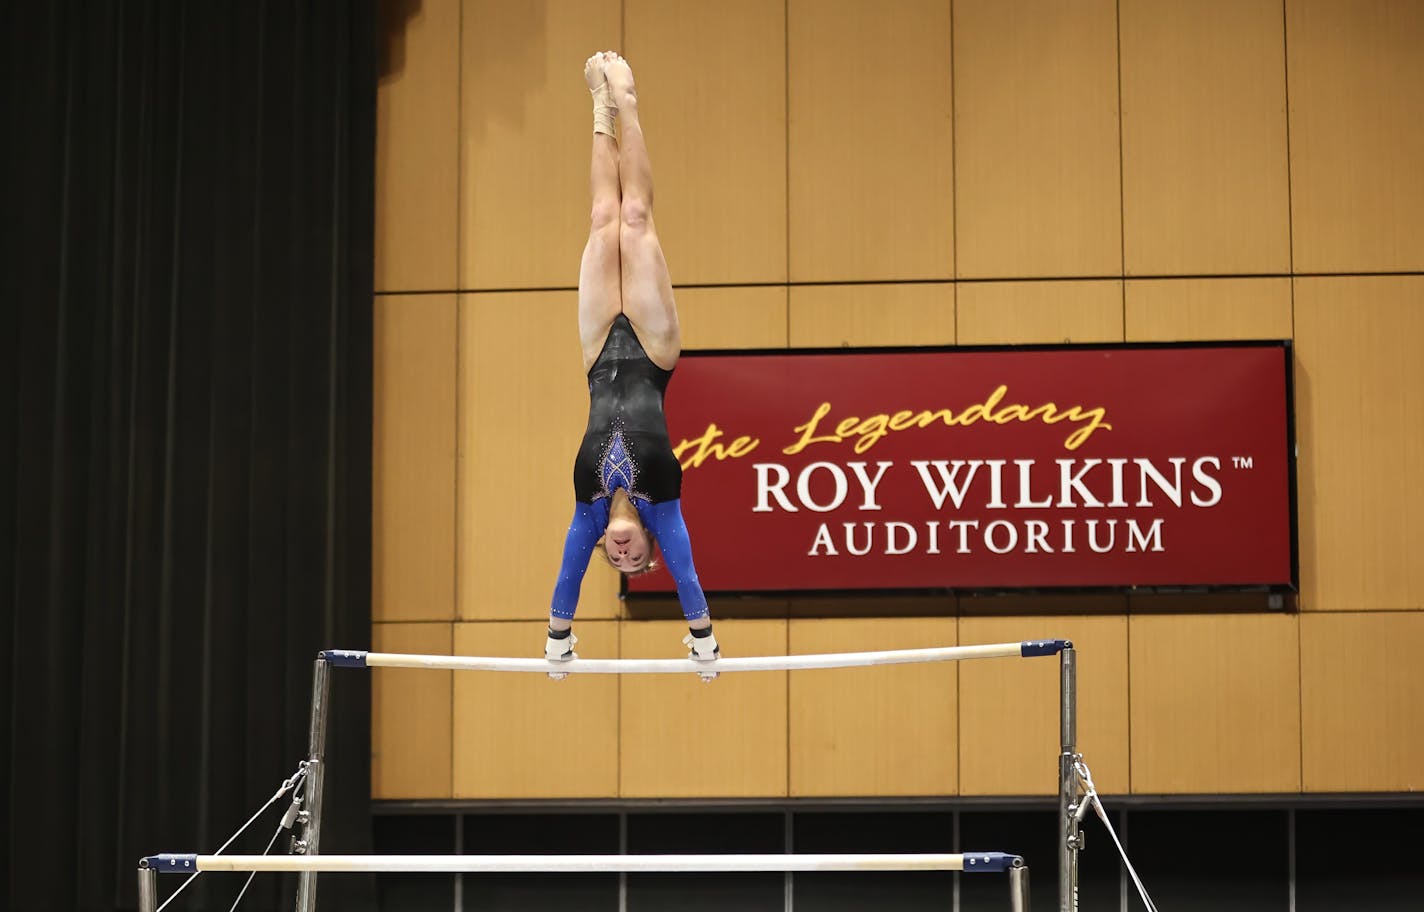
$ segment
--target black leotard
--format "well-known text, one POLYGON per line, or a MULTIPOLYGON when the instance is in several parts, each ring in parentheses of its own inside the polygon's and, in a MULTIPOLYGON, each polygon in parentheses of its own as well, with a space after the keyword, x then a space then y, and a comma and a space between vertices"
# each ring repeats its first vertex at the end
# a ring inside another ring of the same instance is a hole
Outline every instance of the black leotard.
POLYGON ((693 563, 690 538, 680 507, 681 466, 673 453, 663 409, 663 399, 672 372, 652 364, 625 315, 615 317, 603 349, 589 372, 590 417, 574 468, 575 508, 566 537, 562 561, 551 604, 553 617, 573 618, 590 553, 608 526, 611 496, 619 488, 624 488, 645 527, 656 539, 668 569, 675 582, 682 610, 690 621, 708 616, 707 602, 693 563))
POLYGON ((588 373, 590 408, 586 431, 574 467, 575 497, 586 504, 608 496, 620 486, 626 489, 631 499, 655 503, 679 499, 682 469, 673 454, 663 407, 664 395, 672 373, 651 362, 625 314, 619 314, 613 322, 602 350, 588 373))

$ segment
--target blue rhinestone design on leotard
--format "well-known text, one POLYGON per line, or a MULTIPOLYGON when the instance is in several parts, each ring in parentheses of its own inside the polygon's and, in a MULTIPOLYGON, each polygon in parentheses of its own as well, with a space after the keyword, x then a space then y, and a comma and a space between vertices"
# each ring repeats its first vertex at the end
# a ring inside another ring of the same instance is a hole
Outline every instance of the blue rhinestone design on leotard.
POLYGON ((598 471, 602 489, 597 497, 607 497, 620 487, 626 490, 630 498, 648 500, 646 496, 637 491, 638 465, 629 448, 625 439, 623 426, 621 420, 615 422, 600 458, 598 471))

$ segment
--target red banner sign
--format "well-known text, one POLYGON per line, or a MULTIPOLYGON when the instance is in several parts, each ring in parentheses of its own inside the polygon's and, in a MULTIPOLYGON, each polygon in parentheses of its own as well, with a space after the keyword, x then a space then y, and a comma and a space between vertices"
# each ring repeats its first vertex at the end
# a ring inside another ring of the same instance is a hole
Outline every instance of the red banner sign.
MULTIPOLYGON (((682 498, 700 578, 707 591, 894 589, 1030 589, 1064 587, 1294 586, 1293 467, 1289 437, 1289 348, 1283 343, 1188 347, 1131 346, 998 350, 683 355, 665 401, 672 440, 685 472, 682 498)), ((633 592, 669 591, 669 575, 660 572, 631 582, 633 592)))

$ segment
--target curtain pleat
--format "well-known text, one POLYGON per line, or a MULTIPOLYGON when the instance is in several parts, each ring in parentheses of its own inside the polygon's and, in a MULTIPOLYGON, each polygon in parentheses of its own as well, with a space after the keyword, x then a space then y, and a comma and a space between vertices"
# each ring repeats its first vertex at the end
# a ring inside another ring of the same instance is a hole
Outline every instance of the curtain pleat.
MULTIPOLYGON (((265 801, 305 755, 313 660, 318 649, 369 642, 372 190, 374 162, 375 0, 316 0, 215 4, 168 0, 0 4, 4 197, 0 349, 0 591, 10 609, 0 625, 0 750, 2 907, 21 911, 134 909, 138 857, 158 851, 213 851, 265 801)), ((333 681, 323 844, 324 851, 369 852, 369 677, 338 674, 333 681)), ((172 908, 227 909, 242 885, 240 875, 206 875, 172 908)), ((374 895, 369 879, 325 877, 320 888, 324 908, 370 909, 374 895)), ((263 875, 243 900, 242 909, 289 909, 295 880, 263 875)), ((276 828, 279 806, 229 851, 260 852, 276 828)))

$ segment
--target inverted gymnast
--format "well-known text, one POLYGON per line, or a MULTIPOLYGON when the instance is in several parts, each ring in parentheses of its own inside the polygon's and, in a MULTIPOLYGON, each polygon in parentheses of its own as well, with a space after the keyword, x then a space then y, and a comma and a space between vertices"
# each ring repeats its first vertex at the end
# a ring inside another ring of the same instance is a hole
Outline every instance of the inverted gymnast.
MULTIPOLYGON (((681 351, 680 331, 668 269, 654 225, 652 173, 639 115, 632 72, 625 60, 613 52, 601 52, 585 62, 585 78, 593 96, 594 116, 591 162, 591 228, 580 266, 578 306, 579 335, 590 394, 589 420, 574 466, 575 507, 552 600, 545 657, 559 662, 576 658, 571 624, 590 555, 597 545, 611 566, 632 577, 655 569, 654 552, 659 549, 673 578, 690 631, 683 641, 692 660, 711 663, 720 656, 706 601, 695 570, 688 531, 680 508, 681 467, 672 450, 663 407, 664 393, 681 351), (622 120, 621 146, 615 135, 615 120, 622 120)), ((705 681, 717 676, 710 669, 701 675, 705 681)))

